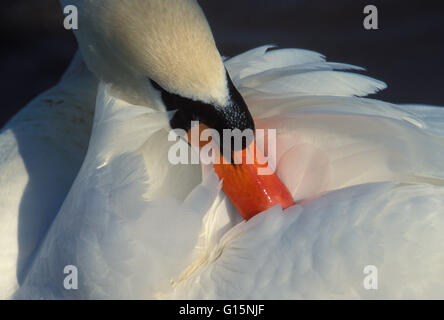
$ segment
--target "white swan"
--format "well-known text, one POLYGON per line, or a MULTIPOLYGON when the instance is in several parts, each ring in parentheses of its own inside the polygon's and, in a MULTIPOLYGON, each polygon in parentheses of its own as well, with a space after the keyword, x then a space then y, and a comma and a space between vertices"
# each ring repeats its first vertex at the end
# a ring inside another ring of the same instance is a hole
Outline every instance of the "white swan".
POLYGON ((277 172, 299 203, 283 211, 277 206, 257 215, 247 222, 243 221, 220 189, 220 184, 212 169, 205 167, 202 183, 198 166, 173 166, 167 162, 169 118, 157 89, 153 88, 147 77, 172 93, 213 104, 223 104, 227 96, 218 55, 204 17, 195 1, 122 1, 93 3, 79 0, 80 16, 105 17, 101 21, 80 20, 78 40, 87 64, 103 81, 99 87, 92 132, 86 157, 69 193, 31 264, 15 298, 382 298, 443 298, 443 255, 444 198, 442 157, 444 109, 424 106, 398 106, 375 100, 357 98, 384 88, 384 83, 360 75, 333 70, 355 69, 349 65, 329 63, 319 54, 307 50, 290 49, 269 51, 267 46, 255 49, 226 61, 225 67, 246 101, 258 128, 277 128, 277 172), (66 290, 63 285, 65 265, 76 265, 79 271, 79 290, 66 290), (365 290, 363 269, 368 265, 377 266, 379 278, 377 290, 365 290), (149 29, 150 47, 138 33, 149 29), (202 84, 198 79, 201 75, 207 78, 202 84), (175 23, 183 23, 178 32, 175 23))

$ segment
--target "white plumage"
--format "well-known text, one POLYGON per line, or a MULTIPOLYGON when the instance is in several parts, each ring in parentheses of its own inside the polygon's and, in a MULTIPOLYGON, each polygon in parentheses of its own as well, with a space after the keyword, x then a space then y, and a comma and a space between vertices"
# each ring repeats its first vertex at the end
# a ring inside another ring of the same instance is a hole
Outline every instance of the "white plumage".
MULTIPOLYGON (((244 222, 221 190, 219 181, 212 168, 189 165, 172 166, 166 156, 170 143, 167 139, 169 115, 162 111, 131 104, 115 96, 109 85, 102 82, 99 86, 89 146, 81 168, 61 208, 47 232, 41 227, 42 239, 35 256, 30 257, 22 285, 15 294, 15 298, 205 298, 219 299, 278 298, 442 298, 444 294, 444 234, 440 231, 444 226, 444 165, 441 160, 444 147, 444 109, 428 106, 399 106, 371 99, 358 98, 385 88, 385 83, 345 71, 355 66, 326 62, 323 56, 307 50, 289 49, 267 51, 270 47, 265 45, 224 62, 236 86, 244 96, 258 128, 277 128, 277 171, 298 203, 284 211, 277 206, 244 222), (63 285, 65 265, 76 265, 79 271, 79 290, 66 290, 63 285), (364 267, 371 264, 378 268, 378 290, 366 290, 363 285, 364 267)), ((4 206, 2 218, 11 226, 17 222, 17 202, 24 194, 17 186, 14 204, 4 206)), ((95 86, 79 86, 73 82, 71 99, 95 95, 95 86)), ((1 256, 0 266, 13 265, 9 256, 1 256)), ((7 153, 0 164, 1 177, 7 177, 5 170, 7 153)), ((1 245, 13 239, 14 233, 8 229, 1 245)), ((56 203, 64 194, 52 197, 52 192, 45 203, 56 203)), ((13 282, 10 275, 0 282, 0 288, 13 282)), ((0 142, 9 141, 8 130, 3 130, 0 142)), ((23 168, 16 173, 26 181, 27 172, 23 168)), ((18 153, 15 158, 12 165, 17 166, 23 161, 18 153)), ((76 126, 73 136, 88 132, 76 126)), ((73 175, 70 170, 64 177, 69 180, 73 175)), ((65 148, 74 150, 67 139, 65 148)))
POLYGON ((34 253, 46 231, 59 210, 81 165, 87 149, 92 123, 97 84, 97 80, 87 69, 78 53, 58 85, 37 97, 8 122, 0 132, 0 297, 4 298, 10 296, 24 279, 30 258, 34 253))

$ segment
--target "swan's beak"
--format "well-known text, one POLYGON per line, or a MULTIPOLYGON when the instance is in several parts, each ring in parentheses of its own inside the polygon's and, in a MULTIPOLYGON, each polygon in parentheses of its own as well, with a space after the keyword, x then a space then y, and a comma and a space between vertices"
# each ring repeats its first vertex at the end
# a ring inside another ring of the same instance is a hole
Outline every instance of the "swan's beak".
MULTIPOLYGON (((230 160, 225 158, 222 152, 218 152, 215 156, 214 169, 222 183, 223 190, 238 210, 244 219, 248 220, 257 214, 279 204, 284 210, 295 203, 291 194, 274 171, 269 166, 261 150, 257 146, 253 140, 247 147, 242 150, 233 150, 230 160), (235 162, 235 164, 226 162, 235 162)), ((201 148, 208 144, 215 144, 215 141, 200 141, 192 146, 201 148)), ((203 130, 208 129, 205 125, 198 125, 199 135, 203 130)), ((193 142, 192 135, 192 130, 189 130, 187 138, 189 142, 193 142)), ((220 150, 217 145, 213 150, 220 150)))
POLYGON ((259 213, 275 205, 279 204, 284 208, 291 206, 294 202, 291 194, 276 174, 272 171, 267 172, 268 165, 262 153, 256 146, 254 132, 255 127, 253 119, 243 98, 235 87, 227 73, 228 88, 230 97, 229 105, 222 107, 209 104, 199 101, 188 99, 176 94, 169 93, 153 81, 154 87, 160 91, 162 99, 167 109, 175 112, 170 122, 172 129, 182 129, 188 132, 188 142, 196 148, 200 148, 209 143, 215 144, 212 149, 216 151, 214 168, 222 182, 222 188, 243 217, 247 220, 259 213), (241 143, 232 143, 231 138, 227 148, 225 136, 226 130, 230 132, 250 132, 250 134, 242 135, 241 143), (212 140, 200 141, 202 131, 209 128, 215 130, 221 139, 217 142, 212 140), (193 137, 192 121, 199 121, 197 142, 193 137))
POLYGON ((214 164, 214 168, 219 177, 223 182, 222 187, 225 193, 236 207, 244 219, 248 220, 255 215, 272 207, 278 204, 284 209, 294 204, 293 198, 287 188, 272 170, 268 166, 261 151, 253 141, 246 149, 234 152, 233 158, 239 157, 243 160, 241 164, 223 164, 222 159, 222 155, 219 164, 214 164), (254 159, 253 163, 248 163, 247 158, 254 159))

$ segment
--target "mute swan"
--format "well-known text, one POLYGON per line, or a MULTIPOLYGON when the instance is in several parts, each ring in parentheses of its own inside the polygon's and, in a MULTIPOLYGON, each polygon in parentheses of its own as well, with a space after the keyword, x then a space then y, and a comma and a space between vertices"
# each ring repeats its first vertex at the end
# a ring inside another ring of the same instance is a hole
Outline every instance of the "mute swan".
MULTIPOLYGON (((277 205, 245 222, 221 190, 221 184, 212 167, 192 165, 172 165, 166 159, 171 143, 167 138, 173 116, 159 95, 162 90, 208 104, 223 105, 229 95, 223 66, 204 16, 195 1, 68 1, 79 6, 80 28, 76 35, 86 64, 101 81, 98 90, 92 131, 86 156, 69 192, 30 265, 22 285, 15 294, 16 298, 401 298, 438 298, 444 296, 442 235, 444 197, 442 160, 444 109, 425 106, 398 106, 376 100, 358 98, 385 88, 385 83, 343 70, 359 68, 350 65, 326 62, 323 56, 312 51, 294 49, 270 50, 270 46, 259 47, 224 62, 235 87, 242 93, 257 128, 277 128, 277 172, 298 203, 284 211, 277 205), (374 264, 380 276, 377 290, 365 290, 363 268, 374 264), (79 274, 78 290, 66 290, 63 269, 68 265, 77 266, 79 274)), ((190 108, 179 110, 188 121, 190 108)))

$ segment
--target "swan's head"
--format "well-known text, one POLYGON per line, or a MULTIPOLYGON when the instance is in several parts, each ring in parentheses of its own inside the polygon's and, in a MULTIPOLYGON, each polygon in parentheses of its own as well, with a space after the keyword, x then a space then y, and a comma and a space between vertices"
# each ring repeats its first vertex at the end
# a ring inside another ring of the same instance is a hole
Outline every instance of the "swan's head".
POLYGON ((115 83, 125 91, 138 96, 143 96, 145 92, 149 95, 160 95, 162 106, 168 111, 175 111, 170 123, 173 129, 179 128, 189 131, 192 121, 198 121, 222 134, 222 129, 254 129, 254 123, 245 102, 233 84, 226 70, 222 59, 216 47, 211 30, 203 12, 195 0, 103 0, 99 1, 81 0, 62 0, 62 4, 73 4, 79 7, 79 28, 76 33, 82 52, 89 67, 98 77, 110 82, 115 83))

